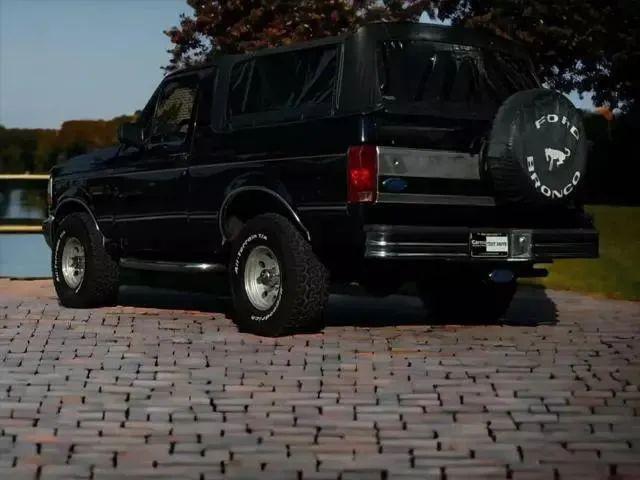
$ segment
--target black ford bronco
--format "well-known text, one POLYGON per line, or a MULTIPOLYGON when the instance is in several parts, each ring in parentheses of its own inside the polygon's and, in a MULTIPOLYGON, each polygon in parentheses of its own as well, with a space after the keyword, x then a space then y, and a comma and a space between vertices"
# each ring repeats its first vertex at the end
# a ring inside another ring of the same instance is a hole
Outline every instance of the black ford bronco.
POLYGON ((122 125, 117 146, 72 159, 52 169, 50 188, 50 215, 43 228, 52 250, 53 279, 62 305, 88 308, 116 302, 120 268, 173 272, 227 272, 238 326, 244 330, 270 336, 319 326, 331 282, 358 282, 369 292, 382 296, 395 292, 404 282, 415 281, 420 294, 435 314, 498 318, 506 311, 515 292, 517 278, 541 275, 535 265, 563 258, 597 258, 599 237, 579 200, 585 171, 587 144, 580 112, 563 95, 541 88, 528 57, 513 43, 471 31, 417 24, 371 24, 353 34, 238 56, 216 56, 210 63, 167 75, 135 123, 122 125))

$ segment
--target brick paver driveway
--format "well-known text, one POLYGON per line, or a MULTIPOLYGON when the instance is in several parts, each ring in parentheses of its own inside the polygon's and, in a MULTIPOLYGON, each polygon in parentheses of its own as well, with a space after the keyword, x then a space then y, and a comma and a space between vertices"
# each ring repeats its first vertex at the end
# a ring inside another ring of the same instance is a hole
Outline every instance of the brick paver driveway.
MULTIPOLYGON (((640 304, 600 300, 574 294, 525 290, 520 294, 504 325, 429 325, 417 300, 402 296, 380 301, 332 296, 328 327, 320 334, 308 334, 274 340, 239 334, 224 314, 176 309, 187 303, 201 309, 208 303, 200 296, 162 292, 152 301, 165 309, 132 306, 83 311, 59 308, 48 282, 13 282, 0 279, 0 479, 37 478, 198 478, 270 479, 503 478, 640 478, 640 304)), ((131 289, 123 291, 124 304, 143 305, 149 299, 131 289)))

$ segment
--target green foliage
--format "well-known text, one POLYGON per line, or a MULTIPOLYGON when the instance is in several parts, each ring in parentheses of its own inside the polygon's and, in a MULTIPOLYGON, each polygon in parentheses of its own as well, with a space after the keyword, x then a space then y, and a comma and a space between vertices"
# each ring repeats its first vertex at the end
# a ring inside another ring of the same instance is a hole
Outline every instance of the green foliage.
POLYGON ((133 120, 131 116, 122 116, 106 121, 102 120, 92 121, 88 120, 70 121, 63 123, 60 130, 46 129, 8 129, 0 126, 0 173, 47 173, 57 161, 96 149, 115 144, 117 140, 117 130, 120 124, 133 120))
POLYGON ((417 20, 424 11, 433 12, 434 0, 243 0, 187 0, 188 5, 193 9, 193 15, 182 15, 179 26, 175 26, 166 31, 173 44, 171 63, 166 69, 171 70, 203 61, 212 53, 240 53, 266 47, 280 46, 316 38, 338 35, 348 32, 367 22, 381 20, 417 20))
POLYGON ((640 69, 640 3, 636 0, 533 0, 524 2, 519 0, 439 0, 439 16, 453 20, 454 24, 488 30, 502 36, 520 41, 529 51, 538 69, 540 76, 553 88, 566 92, 576 90, 582 93, 595 92, 594 102, 598 105, 608 105, 629 110, 640 96, 640 78, 637 74, 640 69))
POLYGON ((467 27, 488 30, 502 36, 520 41, 529 51, 538 69, 539 75, 553 88, 563 91, 595 92, 595 103, 630 110, 640 95, 640 41, 640 2, 636 0, 403 0, 186 0, 194 14, 181 16, 180 24, 165 31, 174 45, 168 70, 201 62, 213 53, 235 53, 339 34, 354 30, 364 23, 374 21, 417 20, 424 11, 467 27))
POLYGON ((640 189, 638 189, 638 180, 640 176, 640 163, 637 157, 633 154, 637 139, 640 135, 640 118, 632 113, 617 117, 612 121, 608 121, 600 114, 591 113, 585 115, 585 125, 590 146, 585 188, 586 197, 589 203, 600 204, 640 205, 640 189))
POLYGON ((633 300, 640 300, 640 233, 640 207, 616 207, 594 206, 587 209, 595 216, 596 226, 600 233, 600 258, 589 260, 568 260, 555 262, 549 269, 550 273, 548 279, 538 282, 550 288, 579 291, 598 294, 609 297, 633 300))

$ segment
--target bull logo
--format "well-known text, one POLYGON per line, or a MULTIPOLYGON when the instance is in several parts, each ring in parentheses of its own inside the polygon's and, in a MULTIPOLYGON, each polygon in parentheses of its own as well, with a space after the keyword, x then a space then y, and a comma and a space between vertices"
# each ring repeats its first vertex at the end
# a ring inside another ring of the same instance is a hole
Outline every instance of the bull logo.
POLYGON ((567 160, 571 155, 571 150, 566 147, 564 152, 555 149, 549 148, 545 148, 545 156, 547 161, 549 165, 549 171, 552 171, 554 167, 558 167, 564 164, 565 160, 567 160))

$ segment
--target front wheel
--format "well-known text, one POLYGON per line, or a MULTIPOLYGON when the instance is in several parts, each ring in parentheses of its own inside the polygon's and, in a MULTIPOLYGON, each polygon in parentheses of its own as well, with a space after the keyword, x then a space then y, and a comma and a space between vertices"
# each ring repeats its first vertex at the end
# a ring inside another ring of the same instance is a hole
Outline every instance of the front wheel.
POLYGON ((488 275, 484 278, 473 276, 467 278, 449 279, 436 281, 430 280, 423 280, 418 282, 418 292, 429 313, 439 319, 474 323, 487 321, 492 323, 504 316, 512 301, 517 289, 517 284, 515 280, 504 283, 495 283, 489 279, 488 275))
POLYGON ((264 214, 248 221, 233 242, 229 268, 231 289, 235 310, 234 320, 241 330, 265 336, 277 336, 318 327, 328 298, 328 272, 313 252, 310 245, 287 219, 277 214, 264 214))
POLYGON ((54 286, 60 301, 63 306, 74 308, 88 308, 114 304, 117 299, 119 275, 118 263, 110 257, 103 246, 102 237, 91 217, 85 213, 74 213, 65 217, 56 229, 56 235, 52 255, 52 269, 54 286))

